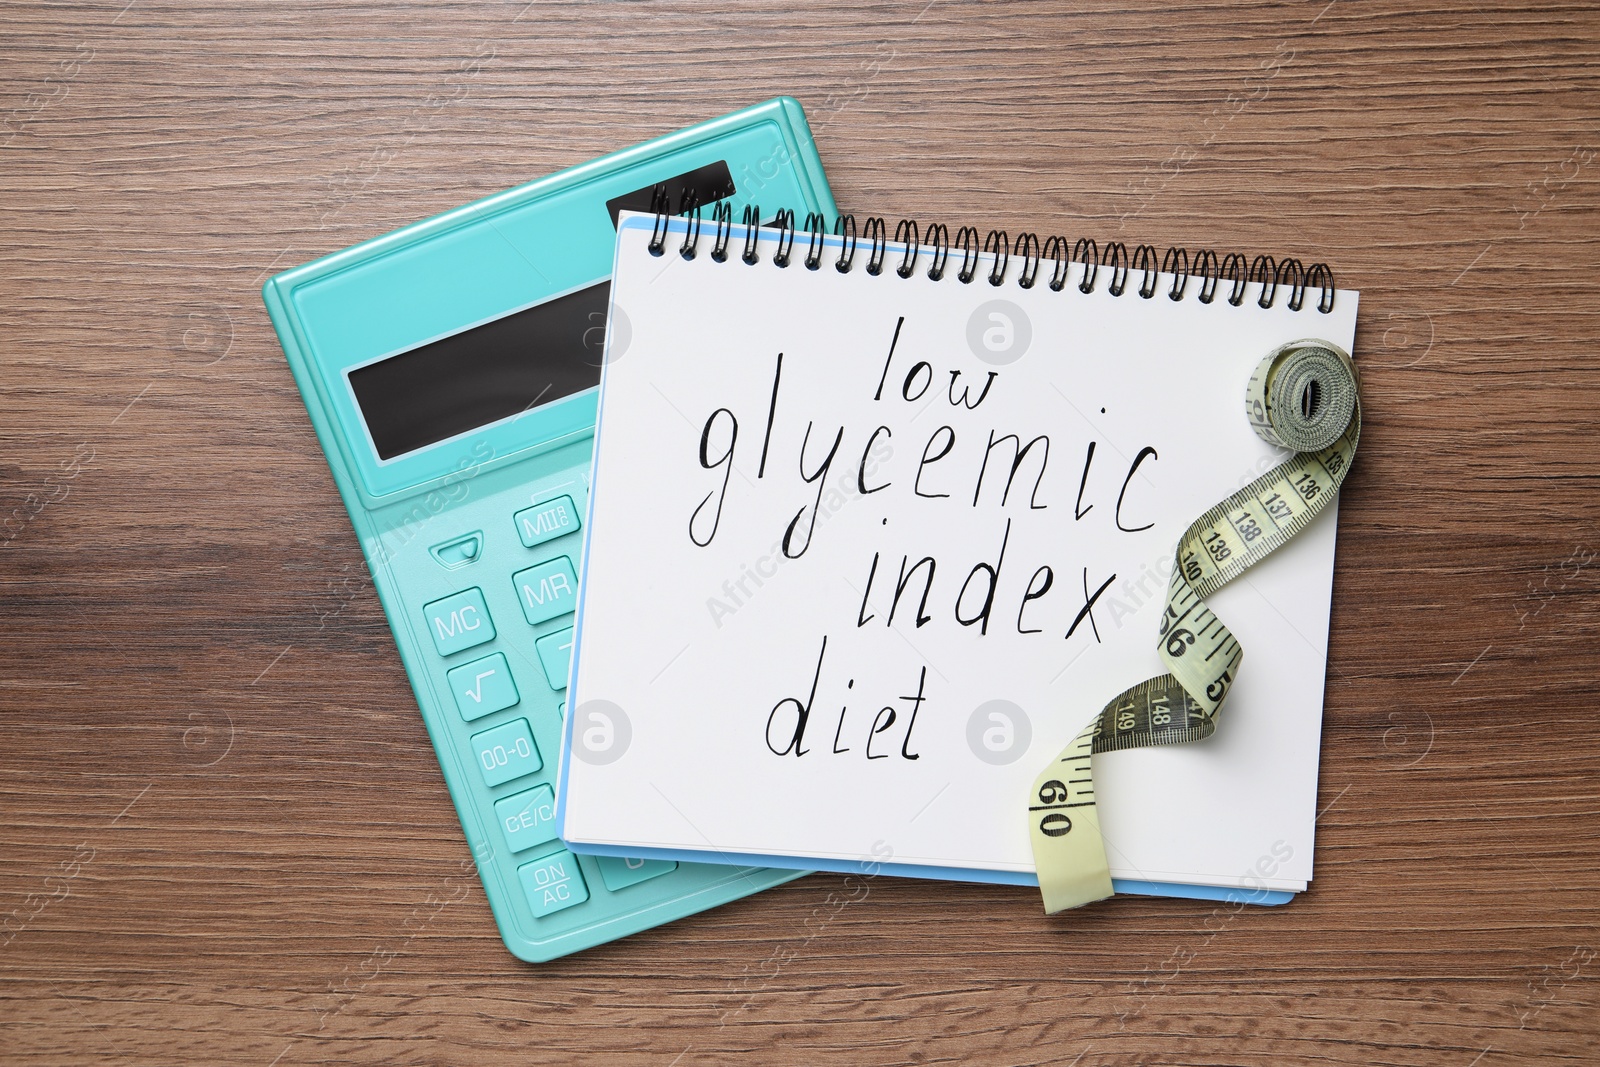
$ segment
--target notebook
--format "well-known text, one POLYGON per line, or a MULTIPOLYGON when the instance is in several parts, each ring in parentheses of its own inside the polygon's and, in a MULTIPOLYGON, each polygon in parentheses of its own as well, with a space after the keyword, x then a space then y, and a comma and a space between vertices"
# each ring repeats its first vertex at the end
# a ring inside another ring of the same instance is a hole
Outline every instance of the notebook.
MULTIPOLYGON (((1024 807, 1034 776, 1122 689, 1162 671, 1154 641, 1174 544, 1192 518, 1285 458, 1254 435, 1244 413, 1244 385, 1259 359, 1282 343, 1312 336, 1351 349, 1358 294, 1333 290, 1325 268, 1141 249, 1008 237, 869 222, 862 232, 751 225, 625 215, 619 229, 557 812, 562 837, 579 852, 1027 883, 1034 880, 1024 807)), ((1208 601, 1245 647, 1244 663, 1214 737, 1198 743, 1096 755, 1096 786, 1111 873, 1122 891, 1295 893, 1311 880, 1320 728, 1336 525, 1332 508, 1288 546, 1208 601)))

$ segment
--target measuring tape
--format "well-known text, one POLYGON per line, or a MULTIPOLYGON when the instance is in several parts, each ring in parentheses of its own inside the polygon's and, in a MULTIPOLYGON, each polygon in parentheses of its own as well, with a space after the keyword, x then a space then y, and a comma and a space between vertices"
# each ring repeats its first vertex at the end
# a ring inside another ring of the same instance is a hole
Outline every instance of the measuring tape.
POLYGON ((1030 838, 1046 912, 1053 913, 1112 896, 1113 890, 1093 792, 1093 753, 1200 740, 1214 733, 1217 714, 1238 674, 1243 648, 1203 600, 1298 534, 1333 500, 1354 458, 1360 431, 1358 377, 1350 355, 1328 341, 1309 339, 1284 344, 1260 361, 1245 390, 1247 415, 1258 437, 1298 454, 1209 509, 1189 526, 1178 543, 1158 639, 1158 651, 1169 673, 1142 682, 1118 695, 1036 780, 1028 804, 1030 838))

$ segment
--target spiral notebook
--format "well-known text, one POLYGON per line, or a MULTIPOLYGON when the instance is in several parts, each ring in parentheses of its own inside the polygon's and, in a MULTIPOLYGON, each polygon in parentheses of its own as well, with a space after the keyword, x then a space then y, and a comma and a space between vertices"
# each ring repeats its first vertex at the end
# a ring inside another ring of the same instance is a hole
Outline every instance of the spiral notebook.
MULTIPOLYGON (((1154 642, 1174 544, 1189 520, 1285 458, 1253 435, 1242 406, 1247 376, 1267 351, 1306 336, 1351 348, 1358 294, 1334 289, 1326 268, 1241 258, 1021 237, 870 222, 838 235, 778 226, 627 215, 619 230, 558 811, 562 836, 577 851, 1024 883, 1034 881, 1024 810, 1032 779, 1118 691, 1161 670, 1154 642)), ((1331 509, 1291 544, 1216 596, 1212 605, 1249 651, 1215 736, 1203 742, 1095 756, 1102 829, 1119 890, 1300 892, 1310 880, 1336 517, 1331 509)))

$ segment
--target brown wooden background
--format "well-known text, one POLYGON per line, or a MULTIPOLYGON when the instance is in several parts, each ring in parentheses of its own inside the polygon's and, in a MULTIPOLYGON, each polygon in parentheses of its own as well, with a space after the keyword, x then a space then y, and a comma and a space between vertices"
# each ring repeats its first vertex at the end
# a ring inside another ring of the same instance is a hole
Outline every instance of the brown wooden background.
POLYGON ((625 3, 108 3, 11 3, 0 10, 0 778, 0 1060, 9 1063, 598 1063, 1473 1065, 1600 1063, 1600 633, 1600 402, 1600 14, 1588 3, 1361 2, 1052 4, 856 0, 824 7, 625 3), (475 881, 459 874, 467 853, 360 556, 257 294, 267 274, 528 179, 782 92, 801 98, 845 211, 1329 260, 1342 285, 1359 288, 1367 429, 1342 511, 1315 887, 1291 906, 1233 914, 1200 903, 1127 899, 1049 920, 1024 890, 877 879, 867 900, 836 907, 841 878, 822 875, 539 969, 506 954, 475 881))

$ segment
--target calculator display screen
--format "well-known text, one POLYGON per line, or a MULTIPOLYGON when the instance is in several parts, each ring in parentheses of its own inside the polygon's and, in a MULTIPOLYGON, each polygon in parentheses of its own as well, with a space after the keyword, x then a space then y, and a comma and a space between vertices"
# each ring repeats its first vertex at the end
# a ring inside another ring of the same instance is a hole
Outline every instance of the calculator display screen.
MULTIPOLYGON (((667 214, 684 213, 695 206, 707 207, 716 202, 735 195, 737 191, 727 161, 720 160, 607 200, 607 206, 613 226, 617 224, 620 211, 655 211, 662 205, 658 197, 664 198, 667 214)), ((776 162, 775 156, 765 162, 776 162)))
POLYGON ((520 413, 599 384, 609 293, 608 280, 349 372, 348 378, 380 459, 386 460, 520 413))

